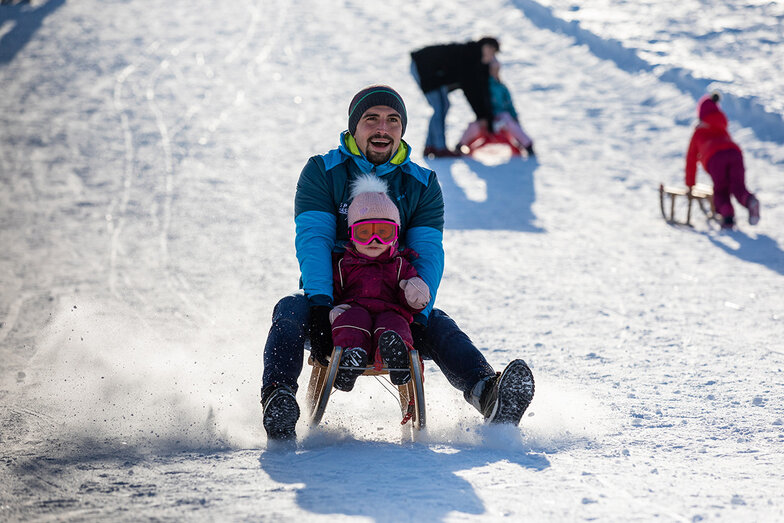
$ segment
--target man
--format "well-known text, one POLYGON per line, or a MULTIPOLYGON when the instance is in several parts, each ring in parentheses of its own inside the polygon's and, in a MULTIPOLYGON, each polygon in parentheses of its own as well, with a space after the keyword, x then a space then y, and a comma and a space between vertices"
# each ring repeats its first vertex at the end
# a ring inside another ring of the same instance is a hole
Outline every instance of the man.
POLYGON ((411 53, 412 61, 411 72, 434 111, 430 121, 424 152, 425 156, 446 157, 460 155, 459 151, 452 151, 447 148, 445 134, 445 120, 449 106, 448 93, 455 89, 461 89, 476 115, 476 119, 483 128, 492 132, 493 112, 490 100, 488 64, 495 60, 495 54, 501 49, 498 40, 492 37, 485 37, 477 41, 471 41, 461 44, 456 43, 426 47, 411 53))
POLYGON ((312 357, 326 363, 333 350, 329 318, 333 294, 332 253, 341 250, 349 239, 347 217, 352 181, 364 174, 373 174, 387 181, 390 197, 398 208, 400 216, 399 243, 418 252, 419 256, 413 263, 419 275, 429 287, 431 300, 411 326, 414 345, 423 357, 434 360, 452 385, 464 392, 464 397, 480 411, 488 422, 517 424, 534 395, 534 381, 530 370, 523 360, 512 361, 502 373, 496 373, 469 339, 445 313, 433 307, 444 266, 443 235, 443 200, 436 173, 410 162, 410 146, 402 140, 407 122, 406 108, 399 94, 390 87, 378 85, 365 88, 355 95, 348 108, 348 131, 342 132, 339 147, 322 156, 311 157, 301 173, 295 195, 296 254, 300 265, 302 290, 279 301, 274 310, 270 332, 265 346, 262 390, 263 420, 269 439, 290 439, 295 437, 295 428, 300 412, 296 401, 297 379, 302 369, 305 344, 309 340, 312 357))

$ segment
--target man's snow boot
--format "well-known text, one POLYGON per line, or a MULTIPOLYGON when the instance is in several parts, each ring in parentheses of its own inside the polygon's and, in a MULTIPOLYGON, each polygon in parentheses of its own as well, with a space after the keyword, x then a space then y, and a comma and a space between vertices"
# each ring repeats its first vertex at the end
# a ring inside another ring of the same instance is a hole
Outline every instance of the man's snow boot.
POLYGON ((517 359, 511 362, 504 371, 486 379, 476 385, 472 394, 472 402, 484 416, 486 422, 500 424, 518 424, 533 398, 534 394, 534 380, 531 370, 523 360, 517 359))
POLYGON ((408 349, 405 343, 398 333, 391 331, 385 331, 379 338, 378 344, 380 353, 383 360, 389 369, 407 369, 405 370, 390 370, 390 381, 395 385, 403 385, 409 382, 411 378, 409 367, 409 362, 408 349))
POLYGON ((291 440, 296 438, 295 428, 300 414, 294 391, 286 385, 279 384, 270 387, 262 393, 263 416, 263 424, 269 440, 291 440))
POLYGON ((334 385, 335 388, 342 391, 351 391, 353 388, 358 377, 363 373, 368 362, 368 356, 366 351, 356 346, 355 348, 345 349, 342 354, 340 361, 340 368, 335 376, 334 385), (345 369, 342 367, 349 367, 356 368, 356 370, 350 369, 345 369))

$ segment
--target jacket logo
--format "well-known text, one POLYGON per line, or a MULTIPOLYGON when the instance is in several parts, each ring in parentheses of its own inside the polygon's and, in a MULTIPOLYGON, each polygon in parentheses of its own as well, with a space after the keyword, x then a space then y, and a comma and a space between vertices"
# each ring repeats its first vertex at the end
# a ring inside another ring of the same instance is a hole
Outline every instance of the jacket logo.
POLYGON ((340 205, 338 210, 340 214, 345 215, 347 215, 348 211, 348 203, 346 202, 342 202, 340 205))

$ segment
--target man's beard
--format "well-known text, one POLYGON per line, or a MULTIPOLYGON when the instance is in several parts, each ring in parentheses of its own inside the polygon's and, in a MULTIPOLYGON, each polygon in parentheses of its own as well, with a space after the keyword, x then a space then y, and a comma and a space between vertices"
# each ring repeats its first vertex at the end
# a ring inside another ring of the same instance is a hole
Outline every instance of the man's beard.
POLYGON ((385 163, 389 161, 395 151, 391 148, 388 152, 381 153, 370 150, 370 141, 374 139, 381 138, 387 140, 394 144, 394 140, 388 135, 374 135, 368 142, 365 153, 366 158, 374 165, 380 165, 385 163))
POLYGON ((392 155, 392 150, 385 153, 377 153, 372 151, 365 155, 371 163, 375 165, 380 165, 386 163, 390 159, 392 155))

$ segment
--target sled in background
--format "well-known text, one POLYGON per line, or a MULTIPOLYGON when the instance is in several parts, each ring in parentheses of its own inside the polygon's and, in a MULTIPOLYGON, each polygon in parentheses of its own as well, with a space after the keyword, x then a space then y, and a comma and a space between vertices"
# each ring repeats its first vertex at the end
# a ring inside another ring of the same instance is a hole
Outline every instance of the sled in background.
POLYGON ((492 133, 484 129, 479 136, 469 143, 460 145, 460 151, 465 155, 473 155, 479 149, 487 145, 507 145, 511 150, 512 156, 521 156, 523 151, 517 142, 509 132, 504 129, 499 130, 498 132, 492 133))
POLYGON ((703 184, 696 184, 690 189, 687 187, 678 187, 666 186, 660 183, 660 205, 663 218, 670 224, 686 225, 691 227, 692 207, 692 202, 696 200, 701 210, 709 220, 716 219, 716 214, 713 199, 713 191, 711 187, 703 184), (679 221, 676 217, 676 209, 679 210, 684 207, 686 208, 685 212, 686 216, 685 221, 679 221), (669 205, 665 202, 669 198, 669 205))
MULTIPOLYGON (((365 368, 363 376, 372 376, 387 375, 390 370, 410 370, 411 378, 407 384, 393 387, 397 387, 403 419, 400 424, 404 426, 411 420, 411 429, 410 436, 413 441, 418 432, 424 428, 426 419, 423 380, 423 364, 417 350, 413 349, 409 352, 409 369, 390 369, 385 366, 378 370, 372 365, 365 368)), ((323 365, 310 356, 307 363, 312 366, 312 370, 309 382, 306 401, 310 412, 311 420, 311 426, 315 427, 320 423, 332 392, 336 374, 341 368, 339 364, 343 349, 335 346, 328 366, 323 365)), ((354 367, 345 369, 354 371, 354 367)))

